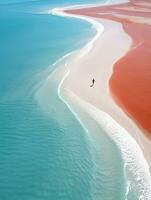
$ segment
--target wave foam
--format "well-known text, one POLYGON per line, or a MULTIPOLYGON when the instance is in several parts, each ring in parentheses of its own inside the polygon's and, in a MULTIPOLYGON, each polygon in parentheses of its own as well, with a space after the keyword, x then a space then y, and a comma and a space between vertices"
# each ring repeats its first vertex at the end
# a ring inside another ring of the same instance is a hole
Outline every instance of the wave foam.
MULTIPOLYGON (((132 190, 139 200, 151 200, 151 177, 148 164, 144 157, 143 153, 141 149, 137 143, 128 132, 106 113, 100 110, 95 107, 74 94, 70 91, 68 91, 72 101, 76 101, 75 103, 79 105, 80 108, 85 110, 106 132, 113 140, 117 145, 121 151, 125 165, 124 167, 125 173, 127 180, 127 189, 125 197, 126 200, 130 197, 132 190)), ((72 17, 88 21, 95 26, 97 32, 95 36, 82 50, 83 54, 81 56, 85 55, 93 46, 93 44, 101 34, 105 28, 101 24, 92 19, 88 17, 79 16, 68 14, 62 11, 67 8, 57 8, 53 9, 48 12, 49 14, 58 15, 66 17, 72 17)), ((75 116, 86 130, 86 126, 82 122, 82 121, 79 117, 73 110, 60 94, 62 84, 66 78, 69 74, 68 70, 67 73, 63 78, 60 83, 58 90, 59 96, 64 103, 69 107, 72 112, 74 112, 75 116)))
POLYGON ((131 193, 137 195, 138 199, 141 200, 150 200, 151 198, 151 177, 148 164, 144 157, 144 156, 141 149, 137 143, 127 131, 122 127, 112 118, 106 113, 100 110, 94 106, 80 98, 79 96, 75 95, 72 91, 68 91, 68 93, 71 99, 75 103, 90 116, 99 124, 101 128, 106 131, 106 132, 113 140, 117 145, 121 151, 124 162, 124 166, 125 174, 127 181, 127 188, 126 195, 125 199, 127 200, 131 195, 131 193))

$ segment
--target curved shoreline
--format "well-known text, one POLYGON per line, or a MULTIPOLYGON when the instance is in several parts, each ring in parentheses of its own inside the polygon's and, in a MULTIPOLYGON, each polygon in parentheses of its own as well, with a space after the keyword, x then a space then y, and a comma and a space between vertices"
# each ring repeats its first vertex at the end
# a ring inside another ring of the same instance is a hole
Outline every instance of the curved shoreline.
MULTIPOLYGON (((73 108, 71 108, 70 104, 72 101, 72 105, 74 108, 73 104, 73 102, 76 104, 77 104, 75 101, 73 96, 75 96, 81 102, 86 102, 83 104, 87 104, 88 102, 89 106, 88 107, 92 106, 92 102, 90 101, 85 101, 86 99, 81 98, 81 97, 71 90, 68 86, 71 81, 70 82, 65 79, 68 79, 69 73, 71 73, 68 68, 68 73, 66 74, 65 75, 61 81, 58 89, 58 93, 60 97, 73 113, 73 108), (63 93, 61 96, 61 89, 63 93), (72 96, 71 94, 72 92, 72 96), (62 96, 63 94, 63 98, 62 96)), ((137 155, 135 153, 137 152, 138 156, 140 154, 143 166, 142 166, 142 171, 138 173, 141 174, 143 174, 143 168, 144 165, 144 178, 146 178, 141 180, 146 180, 147 183, 148 181, 148 185, 144 186, 142 182, 141 184, 146 188, 150 188, 151 184, 151 179, 148 165, 143 156, 142 151, 137 145, 138 144, 134 141, 137 140, 140 146, 140 144, 137 137, 138 137, 138 135, 134 135, 132 136, 136 139, 135 140, 129 135, 128 138, 128 140, 132 140, 134 142, 132 146, 131 147, 137 146, 138 152, 136 149, 133 158, 137 155)), ((100 32, 97 30, 98 31, 95 37, 87 44, 91 44, 89 45, 87 45, 83 48, 77 51, 79 52, 75 55, 76 59, 81 59, 88 54, 91 49, 95 44, 94 44, 100 37, 100 35, 101 34, 97 35, 100 32), (84 53, 81 51, 86 51, 84 53), (83 54, 81 57, 81 53, 83 53, 83 54), (88 51, 87 49, 88 47, 88 51)), ((96 20, 92 20, 88 18, 90 17, 84 17, 67 14, 63 12, 62 13, 62 9, 55 9, 55 12, 52 13, 55 14, 67 17, 74 17, 82 19, 91 22, 89 23, 93 23, 96 20)), ((125 116, 126 115, 121 112, 120 108, 114 105, 115 106, 113 110, 116 109, 118 110, 118 115, 122 115, 122 118, 126 119, 130 126, 133 124, 133 128, 135 129, 136 133, 138 129, 135 126, 132 121, 125 116)), ((73 59, 69 57, 68 61, 65 65, 66 68, 70 66, 70 62, 71 63, 77 62, 73 59)), ((116 115, 115 113, 115 119, 114 116, 112 112, 111 115, 106 122, 107 124, 107 121, 113 118, 117 121, 119 121, 116 119, 120 116, 116 116, 117 112, 116 115)), ((75 115, 78 120, 81 124, 83 127, 84 125, 79 116, 78 117, 75 111, 75 115)), ((86 108, 86 111, 83 105, 81 108, 82 109, 83 109, 91 115, 92 115, 91 111, 87 111, 90 109, 86 108)), ((97 108, 99 112, 102 112, 100 106, 97 107, 97 108)), ((99 120, 94 117, 93 117, 95 121, 99 120)), ((147 189, 148 194, 146 193, 147 196, 149 193, 149 189, 147 189)), ((113 136, 113 139, 117 142, 115 138, 113 136)), ((115 130, 117 127, 117 125, 115 125, 115 130)), ((96 25, 96 23, 92 24, 95 25, 96 25)), ((97 122, 100 123, 101 123, 101 121, 97 122)), ((97 22, 97 24, 99 23, 101 22, 97 22)), ((114 60, 114 61, 115 62, 117 59, 114 60)), ((119 55, 118 60, 120 57, 119 55)), ((106 78, 109 79, 110 77, 106 78)), ((106 112, 109 114, 111 114, 110 113, 106 112)), ((124 133, 123 136, 121 137, 124 137, 124 133)), ((127 52, 126 50, 125 54, 127 52)), ((93 105, 96 106, 96 104, 93 105)), ((111 123, 114 124, 114 122, 111 123)), ((123 126, 124 128, 126 127, 124 126, 123 126)), ((73 70, 73 65, 72 68, 73 70)), ((145 181, 144 182, 146 185, 145 181)))
MULTIPOLYGON (((151 30, 151 22, 150 24, 151 12, 148 11, 151 10, 151 2, 148 0, 140 1, 135 0, 131 0, 127 3, 121 4, 116 5, 100 6, 89 8, 75 9, 67 11, 72 14, 75 14, 85 16, 89 16, 93 18, 102 19, 107 19, 115 21, 121 23, 125 32, 131 37, 133 42, 131 48, 127 54, 122 58, 117 61, 114 66, 114 71, 111 77, 110 82, 110 90, 116 103, 120 106, 123 110, 137 125, 146 136, 146 137, 150 138, 151 126, 151 95, 150 86, 151 82, 149 76, 151 75, 150 66, 151 61, 150 57, 151 51, 150 52, 151 42, 150 38, 151 30)), ((151 158, 150 161, 151 164, 151 158)))
MULTIPOLYGON (((117 60, 126 54, 130 47, 131 41, 128 35, 124 32, 120 23, 107 20, 100 20, 92 19, 89 17, 74 16, 63 12, 62 9, 57 9, 51 13, 67 17, 74 17, 91 22, 97 29, 97 33, 87 45, 68 56, 65 64, 61 68, 65 70, 64 75, 61 79, 58 88, 58 96, 69 108, 86 131, 89 132, 84 122, 85 120, 81 114, 83 112, 88 114, 99 126, 103 128, 116 144, 119 148, 123 156, 125 163, 125 171, 127 179, 129 180, 128 174, 132 174, 131 175, 138 185, 140 191, 139 196, 146 199, 151 198, 151 193, 150 189, 151 185, 151 178, 148 164, 145 159, 148 154, 143 148, 145 143, 140 140, 138 129, 135 125, 121 110, 113 101, 108 90, 108 82, 113 70, 112 67, 117 60), (91 94, 92 90, 87 92, 92 76, 96 75, 98 77, 97 81, 98 81, 96 88, 93 91, 93 95, 91 94), (120 38, 123 45, 121 50, 121 48, 116 47, 116 52, 114 52, 112 48, 120 38), (108 49, 115 53, 117 55, 108 55, 108 49), (96 67, 96 66, 104 65, 101 70, 96 67), (114 36, 114 40, 109 41, 110 36, 114 36), (98 25, 103 23, 105 28, 103 33, 102 25, 98 25), (100 60, 98 52, 102 55, 100 60), (81 85, 77 85, 77 79, 80 84, 81 85), (77 106, 80 112, 76 111, 77 106), (103 89, 100 95, 100 89, 103 89), (99 70, 104 74, 100 74, 99 70), (102 81, 99 82, 99 77, 102 81), (109 59, 109 63, 106 61, 109 59), (139 146, 141 146, 141 150, 139 146)), ((127 196, 131 187, 131 186, 128 181, 127 186, 127 196)), ((54 65, 58 65, 58 62, 54 65)))

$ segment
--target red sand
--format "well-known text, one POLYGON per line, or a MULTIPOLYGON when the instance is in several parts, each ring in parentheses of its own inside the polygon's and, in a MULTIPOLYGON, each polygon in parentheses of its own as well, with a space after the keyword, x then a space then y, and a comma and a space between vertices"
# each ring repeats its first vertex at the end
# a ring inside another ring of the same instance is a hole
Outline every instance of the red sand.
MULTIPOLYGON (((121 22, 125 31, 130 35, 133 40, 132 46, 129 52, 114 65, 114 70, 109 82, 110 88, 112 95, 115 100, 132 119, 143 129, 147 136, 151 138, 151 0, 132 0, 128 3, 120 4, 117 5, 103 6, 92 8, 86 8, 71 10, 66 12, 75 14, 91 16, 93 17, 110 19, 116 21, 121 22), (133 22, 128 19, 129 16, 136 16, 143 17, 150 20, 150 25, 146 23, 139 23, 133 22), (114 14, 121 14, 127 16, 127 19, 123 19, 119 16, 114 16, 114 14), (133 11, 123 10, 121 9, 125 7, 126 8, 136 8, 137 10, 133 11), (147 11, 144 11, 146 7, 147 11)), ((122 45, 121 43, 116 45, 122 45)))

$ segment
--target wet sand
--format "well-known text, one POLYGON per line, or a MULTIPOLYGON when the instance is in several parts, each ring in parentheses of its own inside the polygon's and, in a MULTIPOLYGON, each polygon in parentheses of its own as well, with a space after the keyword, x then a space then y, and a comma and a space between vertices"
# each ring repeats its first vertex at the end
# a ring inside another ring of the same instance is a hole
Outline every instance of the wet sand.
MULTIPOLYGON (((128 3, 106 6, 102 6, 90 8, 85 8, 66 11, 73 14, 84 15, 89 16, 97 18, 103 18, 113 20, 122 23, 125 32, 132 38, 133 42, 131 48, 126 55, 121 58, 115 63, 113 68, 114 70, 110 79, 109 83, 112 96, 118 105, 120 105, 127 115, 132 118, 148 137, 151 138, 151 74, 151 2, 146 0, 147 1, 140 1, 132 0, 128 3)), ((116 45, 123 45, 120 43, 116 45)))
POLYGON ((64 87, 66 90, 74 92, 74 93, 101 110, 107 113, 129 132, 137 142, 141 148, 148 163, 151 170, 151 140, 149 139, 151 134, 151 89, 150 91, 151 79, 151 55, 150 21, 151 13, 148 11, 151 7, 151 1, 143 1, 131 0, 130 2, 121 4, 82 8, 65 10, 66 13, 70 15, 88 17, 103 24, 105 29, 104 33, 99 37, 97 41, 93 43, 93 47, 89 53, 83 57, 75 56, 67 65, 70 69, 70 76, 65 80, 64 87), (94 77, 95 76, 97 81, 92 93, 87 89, 88 85, 94 77), (123 31, 123 33, 120 27, 121 24, 123 31), (79 84, 77 84, 77 79, 78 77, 79 84), (116 27, 116 21, 118 25, 116 27))

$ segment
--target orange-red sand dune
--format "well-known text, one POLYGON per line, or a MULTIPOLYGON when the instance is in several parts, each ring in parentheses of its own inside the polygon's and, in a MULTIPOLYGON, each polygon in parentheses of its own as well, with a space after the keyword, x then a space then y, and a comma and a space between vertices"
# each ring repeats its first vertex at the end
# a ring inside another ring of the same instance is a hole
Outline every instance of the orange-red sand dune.
MULTIPOLYGON (((110 19, 116 21, 121 22, 125 31, 130 35, 133 41, 132 47, 128 53, 115 64, 112 76, 109 83, 112 95, 115 100, 123 109, 144 131, 151 139, 151 0, 131 0, 129 3, 119 4, 118 5, 102 6, 91 8, 86 8, 71 10, 66 12, 75 14, 91 16, 93 17, 110 19)), ((116 45, 122 45, 121 43, 116 45)))

